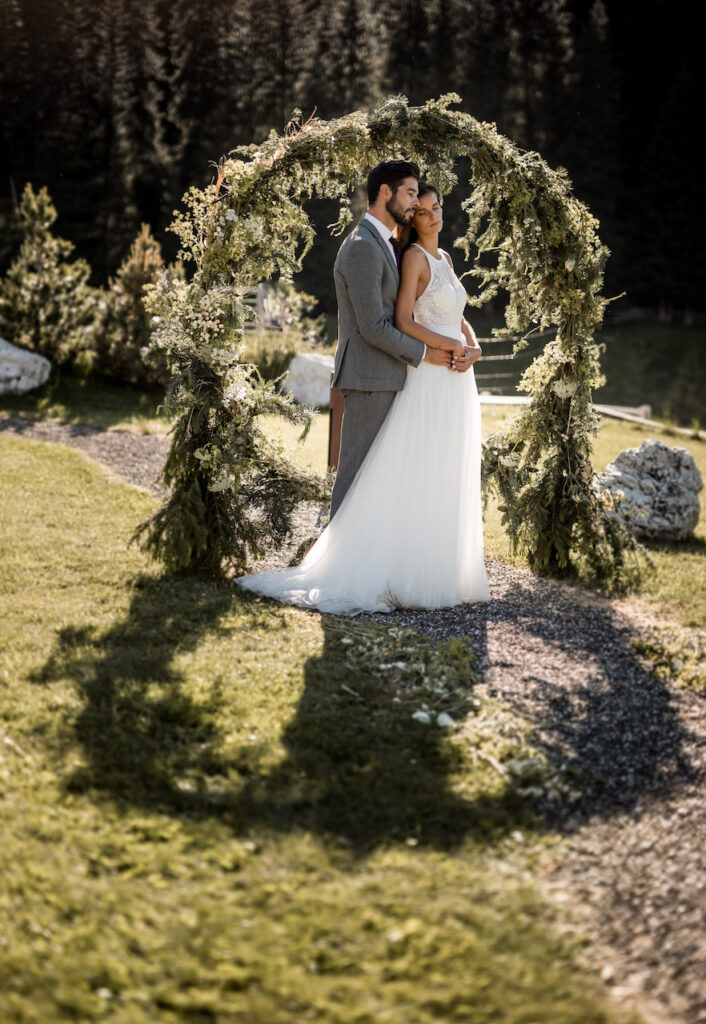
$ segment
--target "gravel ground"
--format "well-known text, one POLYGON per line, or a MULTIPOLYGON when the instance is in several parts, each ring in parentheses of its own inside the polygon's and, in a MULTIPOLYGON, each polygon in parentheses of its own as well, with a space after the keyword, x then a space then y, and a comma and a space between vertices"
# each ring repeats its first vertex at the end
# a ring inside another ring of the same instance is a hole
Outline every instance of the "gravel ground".
MULTIPOLYGON (((495 561, 488 561, 492 602, 435 611, 405 611, 372 618, 409 625, 436 638, 463 636, 471 640, 483 670, 482 690, 506 702, 533 722, 535 738, 557 758, 581 770, 581 801, 558 811, 544 808, 548 830, 562 834, 565 840, 543 856, 541 883, 562 907, 567 926, 591 938, 584 957, 603 977, 619 1000, 638 1005, 646 1019, 664 1024, 704 1024, 706 1020, 706 806, 703 799, 706 770, 706 705, 702 696, 658 681, 630 645, 637 634, 651 625, 649 614, 635 614, 630 602, 613 602, 495 561)), ((131 483, 159 493, 155 480, 169 444, 166 438, 0 418, 0 430, 19 436, 65 443, 82 449, 131 483)), ((274 553, 261 565, 285 564, 300 542, 314 532, 318 509, 310 505, 300 512, 294 537, 288 548, 274 553)))

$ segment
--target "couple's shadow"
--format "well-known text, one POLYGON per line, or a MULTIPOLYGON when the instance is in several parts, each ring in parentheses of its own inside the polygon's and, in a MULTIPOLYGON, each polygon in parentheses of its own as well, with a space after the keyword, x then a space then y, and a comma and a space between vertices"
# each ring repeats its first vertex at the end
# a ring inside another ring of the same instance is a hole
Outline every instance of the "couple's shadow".
MULTIPOLYGON (((227 635, 236 654, 244 630, 262 628, 262 603, 225 584, 145 577, 137 582, 126 618, 99 636, 82 629, 62 629, 50 658, 35 675, 35 682, 45 685, 68 677, 76 687, 81 703, 79 713, 67 720, 66 745, 80 745, 83 762, 64 779, 68 789, 114 800, 120 808, 141 807, 187 819, 218 818, 240 836, 262 827, 275 832, 303 830, 340 842, 360 854, 386 843, 405 841, 441 848, 454 847, 470 833, 483 834, 516 827, 527 815, 519 801, 502 787, 469 800, 452 788, 461 752, 443 729, 412 720, 410 700, 397 698, 389 684, 364 668, 347 665, 341 633, 356 623, 323 615, 323 648, 305 662, 303 688, 293 716, 280 733, 285 756, 271 767, 271 751, 244 737, 235 746, 223 733, 218 711, 229 701, 247 715, 246 697, 258 704, 250 680, 210 676, 198 697, 177 666, 182 655, 197 648, 207 636, 227 635), (239 627, 228 628, 226 614, 237 603, 239 627)), ((277 630, 284 626, 282 611, 274 604, 266 606, 268 629, 260 642, 276 642, 277 630)), ((468 713, 473 695, 470 684, 455 698, 454 715, 459 721, 468 713)))

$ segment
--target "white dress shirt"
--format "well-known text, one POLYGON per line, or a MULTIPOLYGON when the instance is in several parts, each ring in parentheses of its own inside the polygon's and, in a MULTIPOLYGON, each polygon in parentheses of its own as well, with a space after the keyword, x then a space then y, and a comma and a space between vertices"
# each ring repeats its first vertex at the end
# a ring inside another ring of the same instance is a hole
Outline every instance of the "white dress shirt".
MULTIPOLYGON (((396 256, 394 248, 391 241, 391 237, 393 233, 388 227, 377 218, 369 212, 366 212, 363 219, 368 220, 377 231, 382 239, 385 241, 396 263, 396 256)), ((424 351, 422 359, 426 356, 427 347, 424 344, 424 351)))

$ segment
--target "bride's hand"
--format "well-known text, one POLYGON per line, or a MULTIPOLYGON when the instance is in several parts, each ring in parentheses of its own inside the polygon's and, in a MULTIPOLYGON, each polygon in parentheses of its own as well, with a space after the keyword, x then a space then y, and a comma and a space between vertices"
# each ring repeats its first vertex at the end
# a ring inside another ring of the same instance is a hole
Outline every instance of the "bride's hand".
POLYGON ((447 340, 448 344, 443 347, 450 353, 453 359, 456 359, 462 357, 464 353, 465 347, 463 342, 455 339, 448 338, 447 340))
POLYGON ((479 345, 473 346, 466 346, 462 356, 454 360, 453 369, 458 372, 465 372, 481 357, 482 351, 479 345))

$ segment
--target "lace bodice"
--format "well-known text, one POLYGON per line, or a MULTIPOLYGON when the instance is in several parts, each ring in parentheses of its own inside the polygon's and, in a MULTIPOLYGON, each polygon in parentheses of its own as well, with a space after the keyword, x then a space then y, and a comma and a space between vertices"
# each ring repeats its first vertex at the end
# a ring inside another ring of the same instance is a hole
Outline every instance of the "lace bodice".
POLYGON ((412 243, 426 255, 429 264, 431 277, 426 289, 416 301, 414 308, 414 317, 417 322, 440 334, 464 340, 461 324, 466 303, 466 290, 450 266, 441 249, 439 259, 434 258, 429 252, 420 245, 412 243))

